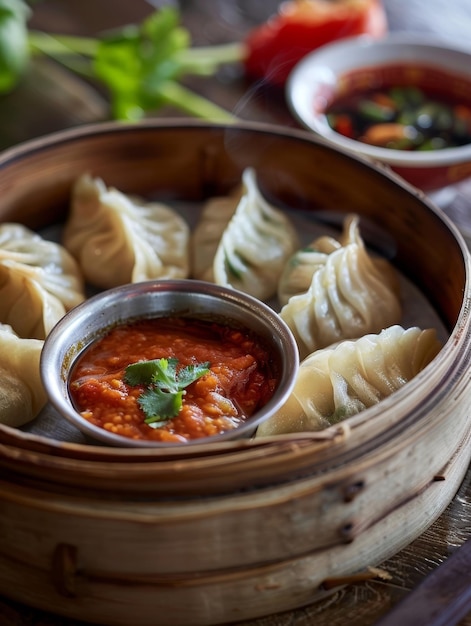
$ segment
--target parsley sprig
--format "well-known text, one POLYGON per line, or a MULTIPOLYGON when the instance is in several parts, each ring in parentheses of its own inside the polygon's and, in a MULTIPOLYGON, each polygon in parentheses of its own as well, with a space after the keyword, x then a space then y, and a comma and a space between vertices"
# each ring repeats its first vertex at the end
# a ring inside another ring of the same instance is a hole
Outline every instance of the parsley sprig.
POLYGON ((180 14, 177 9, 167 6, 157 9, 141 22, 103 33, 95 37, 70 36, 28 29, 28 21, 34 12, 24 0, 0 0, 0 93, 9 93, 24 74, 31 58, 46 55, 71 71, 105 88, 110 99, 110 116, 116 119, 135 121, 165 105, 175 106, 188 114, 206 119, 230 123, 236 119, 231 113, 183 85, 181 80, 190 75, 211 76, 224 64, 241 62, 245 54, 245 47, 238 43, 204 47, 192 47, 190 33, 180 22, 180 14))
POLYGON ((139 405, 146 416, 144 422, 153 428, 162 427, 168 420, 177 415, 182 406, 185 388, 198 379, 209 372, 209 362, 202 363, 178 368, 178 359, 172 358, 162 358, 153 360, 138 362, 130 365, 125 369, 124 381, 131 386, 143 385, 147 388, 138 398, 139 405))

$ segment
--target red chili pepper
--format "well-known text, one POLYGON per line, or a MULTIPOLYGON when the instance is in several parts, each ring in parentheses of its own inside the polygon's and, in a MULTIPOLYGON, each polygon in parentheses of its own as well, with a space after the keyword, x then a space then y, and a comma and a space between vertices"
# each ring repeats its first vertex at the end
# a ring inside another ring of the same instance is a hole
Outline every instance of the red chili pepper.
POLYGON ((380 0, 288 0, 281 4, 277 14, 260 26, 252 30, 246 39, 247 53, 245 64, 246 75, 252 79, 263 79, 270 83, 283 85, 294 66, 301 58, 311 51, 334 40, 361 34, 368 34, 374 37, 380 37, 387 32, 387 21, 385 12, 380 0))
POLYGON ((347 115, 337 115, 335 119, 334 130, 339 133, 347 137, 352 138, 354 137, 353 127, 351 118, 347 115))

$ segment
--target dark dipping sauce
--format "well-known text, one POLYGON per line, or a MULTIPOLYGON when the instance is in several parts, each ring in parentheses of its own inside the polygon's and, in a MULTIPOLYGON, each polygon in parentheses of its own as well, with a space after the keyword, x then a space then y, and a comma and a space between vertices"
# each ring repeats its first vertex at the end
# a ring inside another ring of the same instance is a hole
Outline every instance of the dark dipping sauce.
POLYGON ((383 148, 413 151, 439 150, 471 144, 471 83, 463 77, 449 75, 438 68, 409 64, 358 69, 344 76, 339 93, 329 98, 330 102, 324 112, 329 126, 337 132, 351 139, 383 148))
POLYGON ((213 436, 236 428, 268 402, 276 389, 278 379, 269 353, 261 339, 251 333, 211 321, 175 317, 144 320, 115 327, 108 334, 94 342, 78 359, 71 372, 69 380, 69 392, 74 405, 84 419, 97 426, 123 437, 171 443, 183 443, 200 438, 213 436), (145 423, 145 415, 137 400, 146 389, 142 386, 129 386, 124 379, 126 367, 136 362, 163 359, 178 359, 178 368, 208 362, 210 371, 186 387, 182 405, 177 415, 155 428, 145 423))

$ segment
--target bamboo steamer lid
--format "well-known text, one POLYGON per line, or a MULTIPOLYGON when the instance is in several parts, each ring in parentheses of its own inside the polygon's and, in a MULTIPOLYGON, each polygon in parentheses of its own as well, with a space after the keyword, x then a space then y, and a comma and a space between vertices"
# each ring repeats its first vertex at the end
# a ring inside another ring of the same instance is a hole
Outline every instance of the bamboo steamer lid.
POLYGON ((211 195, 226 193, 240 180, 241 171, 250 165, 257 170, 263 191, 278 204, 300 211, 356 212, 394 241, 396 266, 422 290, 447 329, 447 341, 435 360, 405 387, 376 406, 325 431, 167 450, 113 448, 62 441, 0 426, 0 533, 4 539, 0 557, 0 592, 13 599, 70 617, 103 624, 170 625, 206 625, 238 621, 293 608, 323 597, 335 580, 379 563, 412 541, 442 513, 456 492, 470 462, 470 377, 466 375, 470 351, 470 257, 462 238, 446 217, 422 194, 383 167, 343 152, 305 132, 247 123, 219 126, 196 122, 149 121, 134 125, 107 123, 59 133, 9 150, 0 156, 0 219, 39 228, 60 222, 66 213, 71 184, 85 170, 127 193, 151 194, 197 202, 211 195))

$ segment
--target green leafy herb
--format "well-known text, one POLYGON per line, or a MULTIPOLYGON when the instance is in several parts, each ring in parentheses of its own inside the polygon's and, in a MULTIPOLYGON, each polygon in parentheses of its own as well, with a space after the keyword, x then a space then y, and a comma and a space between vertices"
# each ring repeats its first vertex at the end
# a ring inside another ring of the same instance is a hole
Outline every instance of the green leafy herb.
POLYGON ((178 359, 172 358, 167 359, 163 358, 154 360, 140 362, 129 365, 125 370, 124 381, 131 386, 144 385, 146 389, 137 400, 146 417, 145 423, 155 428, 163 425, 171 418, 177 415, 181 408, 186 387, 209 372, 209 362, 178 368, 178 359))
POLYGON ((189 33, 183 28, 179 27, 177 12, 168 7, 153 14, 139 26, 132 25, 116 34, 111 34, 100 41, 94 63, 95 73, 108 87, 113 95, 114 110, 115 117, 126 119, 141 117, 144 110, 157 107, 165 103, 162 97, 162 89, 168 81, 181 77, 182 67, 177 55, 189 46, 189 33))
POLYGON ((145 423, 153 427, 158 427, 163 425, 171 418, 177 415, 182 405, 183 391, 173 392, 168 392, 161 390, 158 386, 148 390, 142 394, 138 401, 141 408, 144 412, 146 416, 145 423))
POLYGON ((19 77, 23 72, 28 62, 29 57, 28 36, 27 21, 31 13, 29 7, 21 0, 0 0, 0 92, 4 93, 9 91, 14 87, 17 82, 19 77))
POLYGON ((6 91, 22 75, 27 55, 47 55, 74 72, 105 86, 110 96, 111 116, 117 119, 132 121, 140 119, 149 111, 155 111, 164 105, 176 106, 191 115, 214 121, 230 123, 236 119, 231 113, 182 85, 179 81, 191 74, 207 76, 215 73, 222 64, 241 62, 246 54, 243 44, 230 44, 206 47, 191 47, 190 33, 179 24, 180 14, 175 8, 165 6, 153 12, 139 24, 131 24, 95 38, 76 37, 52 34, 26 29, 27 16, 23 0, 0 0, 0 91, 3 83, 6 91), (2 45, 3 29, 10 28, 13 21, 15 39, 7 38, 2 45), (2 5, 6 5, 9 12, 2 16, 2 5))

